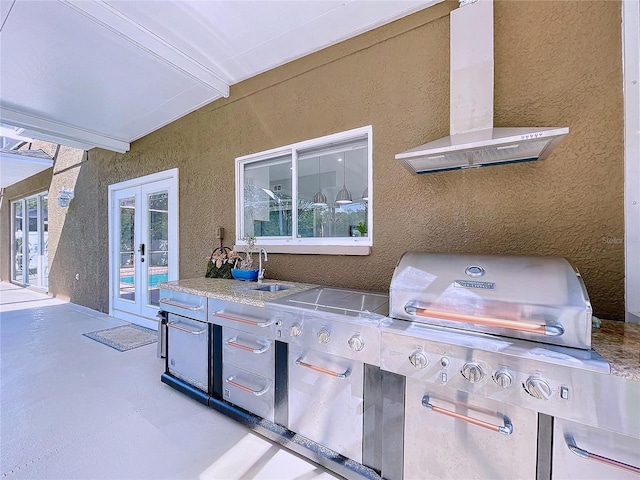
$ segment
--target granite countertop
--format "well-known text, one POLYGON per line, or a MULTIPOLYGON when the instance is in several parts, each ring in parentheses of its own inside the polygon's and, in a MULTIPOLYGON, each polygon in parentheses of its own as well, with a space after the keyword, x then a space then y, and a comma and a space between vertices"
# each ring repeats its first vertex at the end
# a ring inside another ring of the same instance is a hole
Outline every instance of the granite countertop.
POLYGON ((194 278, 160 283, 158 287, 179 292, 197 295, 259 307, 263 307, 265 302, 272 301, 285 296, 311 289, 317 286, 312 284, 284 281, 264 280, 263 284, 235 280, 208 278, 194 278), (272 284, 284 285, 291 288, 274 292, 269 292, 254 290, 258 287, 272 284))
POLYGON ((592 333, 592 348, 604 358, 611 366, 611 374, 636 381, 640 381, 640 324, 635 324, 619 321, 601 320, 601 328, 593 328, 592 333))

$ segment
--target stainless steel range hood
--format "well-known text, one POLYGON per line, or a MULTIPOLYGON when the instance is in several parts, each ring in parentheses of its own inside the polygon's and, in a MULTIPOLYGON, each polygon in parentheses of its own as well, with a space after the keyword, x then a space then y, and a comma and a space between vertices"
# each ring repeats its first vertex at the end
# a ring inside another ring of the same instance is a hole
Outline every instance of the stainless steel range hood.
POLYGON ((460 0, 461 6, 450 13, 450 136, 433 141, 396 155, 396 159, 414 174, 544 159, 569 132, 568 127, 523 127, 493 128, 494 59, 493 54, 493 0, 460 0))

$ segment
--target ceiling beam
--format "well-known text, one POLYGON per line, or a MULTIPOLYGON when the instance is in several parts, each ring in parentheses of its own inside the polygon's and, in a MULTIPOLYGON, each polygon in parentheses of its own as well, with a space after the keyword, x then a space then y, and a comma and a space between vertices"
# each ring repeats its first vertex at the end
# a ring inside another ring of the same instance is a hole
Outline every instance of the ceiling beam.
POLYGON ((174 68, 203 85, 213 90, 219 95, 225 97, 229 97, 229 83, 218 73, 211 70, 177 48, 164 40, 101 0, 58 0, 63 4, 74 10, 111 31, 154 57, 159 61, 174 68))
POLYGON ((43 134, 42 136, 34 135, 30 132, 31 136, 45 140, 51 140, 59 139, 58 143, 76 147, 85 150, 95 147, 99 147, 108 150, 120 153, 124 153, 129 150, 130 144, 126 142, 68 125, 21 112, 0 105, 0 118, 3 123, 17 127, 21 127, 27 130, 43 134))

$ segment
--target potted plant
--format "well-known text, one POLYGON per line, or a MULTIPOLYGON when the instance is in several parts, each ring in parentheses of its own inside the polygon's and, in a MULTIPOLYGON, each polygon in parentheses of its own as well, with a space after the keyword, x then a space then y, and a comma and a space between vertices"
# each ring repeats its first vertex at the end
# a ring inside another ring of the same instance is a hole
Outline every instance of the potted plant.
POLYGON ((254 261, 253 257, 253 253, 255 250, 256 236, 246 236, 242 239, 246 242, 243 253, 232 252, 233 257, 235 260, 234 268, 231 269, 232 276, 236 279, 250 281, 257 279, 259 271, 253 268, 254 261))
POLYGON ((361 222, 358 223, 355 228, 359 232, 361 237, 366 237, 367 235, 367 228, 365 223, 361 221, 361 222))

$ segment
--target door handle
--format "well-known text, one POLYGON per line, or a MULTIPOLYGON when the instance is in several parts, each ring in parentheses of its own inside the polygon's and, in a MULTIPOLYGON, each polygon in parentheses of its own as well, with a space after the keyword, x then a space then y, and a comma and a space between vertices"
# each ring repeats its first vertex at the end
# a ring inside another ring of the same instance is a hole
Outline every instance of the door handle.
POLYGON ((442 414, 453 418, 459 420, 491 430, 504 435, 511 435, 513 432, 513 425, 507 418, 503 418, 504 426, 496 425, 455 412, 435 406, 431 404, 429 396, 424 396, 422 400, 422 406, 436 413, 442 414))
POLYGON ((146 244, 142 243, 139 246, 138 251, 143 257, 145 254, 145 245, 146 244))
POLYGON ((610 466, 616 467, 636 475, 640 475, 640 468, 606 457, 596 454, 580 448, 571 442, 567 441, 567 446, 571 452, 582 458, 592 460, 610 466))

